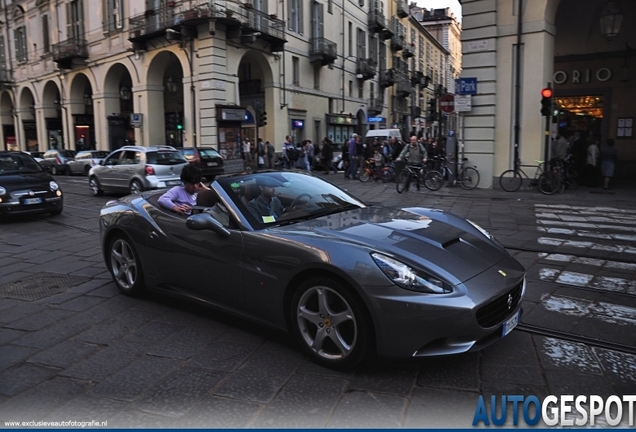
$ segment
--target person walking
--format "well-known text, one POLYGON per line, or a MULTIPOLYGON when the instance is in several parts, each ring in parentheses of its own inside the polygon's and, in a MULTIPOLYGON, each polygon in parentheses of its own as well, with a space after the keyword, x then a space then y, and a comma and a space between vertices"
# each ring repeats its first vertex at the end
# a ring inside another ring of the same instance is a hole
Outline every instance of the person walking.
POLYGON ((602 174, 604 178, 604 182, 603 189, 610 189, 610 184, 611 180, 614 176, 615 166, 617 159, 617 151, 614 147, 614 139, 606 139, 606 145, 600 150, 601 160, 601 166, 602 174))
POLYGON ((295 161, 294 154, 295 156, 296 150, 294 144, 293 145, 291 136, 287 135, 285 141, 282 146, 282 151, 283 167, 287 169, 292 168, 295 161))
POLYGON ((266 149, 265 144, 262 139, 259 136, 257 139, 256 153, 257 165, 258 169, 260 169, 264 168, 265 164, 266 149))
POLYGON ((322 164, 325 170, 325 175, 328 175, 330 170, 334 170, 333 171, 336 175, 338 172, 337 168, 333 164, 333 150, 332 143, 330 139, 326 137, 323 141, 323 144, 321 152, 322 160, 322 164))
POLYGON ((588 186, 593 187, 597 187, 597 164, 600 153, 600 150, 597 144, 597 140, 593 140, 588 146, 587 150, 586 171, 586 182, 588 186))
POLYGON ((265 143, 266 147, 267 156, 268 164, 268 168, 272 169, 273 167, 273 159, 275 155, 275 146, 268 141, 265 143))
POLYGON ((348 143, 348 149, 349 165, 345 174, 345 178, 353 179, 357 178, 357 142, 356 140, 357 134, 354 133, 348 143))

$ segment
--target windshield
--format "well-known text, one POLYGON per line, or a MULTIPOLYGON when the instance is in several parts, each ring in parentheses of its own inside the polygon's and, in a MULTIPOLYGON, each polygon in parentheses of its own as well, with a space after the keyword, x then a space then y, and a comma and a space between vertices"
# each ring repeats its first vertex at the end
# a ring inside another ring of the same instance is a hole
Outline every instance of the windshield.
POLYGON ((17 154, 8 154, 0 155, 0 175, 7 174, 26 173, 41 172, 42 169, 38 163, 29 155, 16 153, 17 154))
POLYGON ((272 172, 222 178, 217 180, 218 184, 223 188, 253 227, 259 229, 275 225, 286 224, 328 215, 352 209, 365 207, 364 203, 335 186, 318 178, 299 173, 287 172, 272 172))

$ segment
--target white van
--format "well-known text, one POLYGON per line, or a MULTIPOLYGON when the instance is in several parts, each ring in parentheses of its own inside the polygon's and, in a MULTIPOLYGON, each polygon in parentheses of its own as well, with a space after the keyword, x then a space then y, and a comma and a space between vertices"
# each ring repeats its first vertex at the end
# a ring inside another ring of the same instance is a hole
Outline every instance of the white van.
POLYGON ((402 137, 399 129, 375 129, 373 130, 369 130, 366 134, 364 141, 368 145, 373 143, 373 142, 376 137, 381 144, 384 140, 388 141, 390 137, 394 137, 401 141, 402 137))

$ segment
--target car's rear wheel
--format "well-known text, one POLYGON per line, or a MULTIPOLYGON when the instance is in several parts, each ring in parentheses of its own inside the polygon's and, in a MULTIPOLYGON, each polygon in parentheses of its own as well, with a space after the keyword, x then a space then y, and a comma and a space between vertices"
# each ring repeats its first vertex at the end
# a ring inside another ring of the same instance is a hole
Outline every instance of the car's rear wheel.
POLYGON ((319 278, 306 281, 296 291, 292 300, 291 315, 291 321, 292 331, 304 350, 318 363, 324 366, 336 369, 349 369, 360 363, 371 346, 372 325, 362 302, 351 291, 334 280, 326 278, 319 278))
POLYGON ((130 239, 122 234, 118 234, 110 240, 108 250, 108 267, 115 283, 120 291, 125 294, 131 296, 135 296, 141 294, 144 290, 144 286, 143 273, 139 257, 134 248, 130 239))
POLYGON ((143 186, 139 180, 134 180, 131 182, 130 189, 130 194, 140 194, 144 191, 144 187, 143 186))
POLYGON ((103 193, 102 188, 101 190, 99 182, 96 177, 91 177, 89 180, 89 185, 91 192, 93 196, 101 196, 103 193))

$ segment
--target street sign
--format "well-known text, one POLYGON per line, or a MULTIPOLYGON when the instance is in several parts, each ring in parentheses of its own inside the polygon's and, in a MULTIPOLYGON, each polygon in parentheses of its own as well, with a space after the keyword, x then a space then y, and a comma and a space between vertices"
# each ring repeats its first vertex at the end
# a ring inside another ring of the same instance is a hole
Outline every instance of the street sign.
POLYGON ((440 97, 440 110, 443 112, 448 113, 452 113, 454 110, 454 95, 450 94, 446 94, 440 97))
POLYGON ((455 98, 455 112, 468 112, 472 110, 472 95, 456 95, 455 98))
POLYGON ((131 113, 130 116, 130 123, 132 127, 137 128, 141 127, 143 123, 143 114, 139 113, 131 113))
POLYGON ((455 80, 455 93, 463 95, 470 94, 477 94, 477 78, 472 77, 470 78, 460 78, 455 80))

